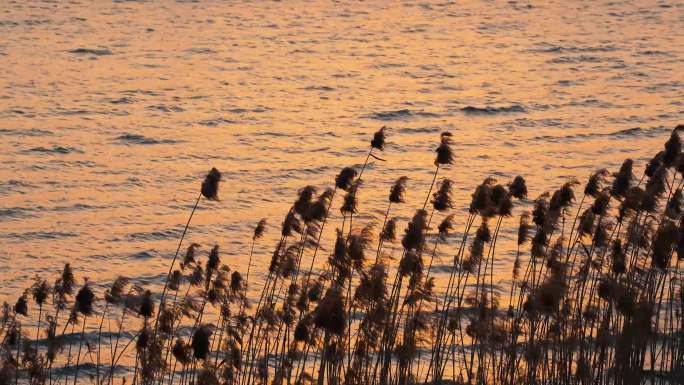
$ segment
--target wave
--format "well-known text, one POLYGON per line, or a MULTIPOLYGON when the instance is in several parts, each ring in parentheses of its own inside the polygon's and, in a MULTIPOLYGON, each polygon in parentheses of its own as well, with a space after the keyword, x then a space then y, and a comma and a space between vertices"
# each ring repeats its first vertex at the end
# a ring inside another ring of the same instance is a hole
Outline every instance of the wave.
POLYGON ((193 54, 214 54, 218 52, 210 48, 204 47, 194 47, 192 48, 186 49, 185 52, 193 54))
POLYGON ((68 51, 69 53, 78 54, 90 54, 98 56, 110 55, 114 54, 109 49, 103 48, 84 48, 80 47, 80 48, 73 49, 68 51))
POLYGON ((171 144, 178 143, 178 141, 169 139, 156 139, 143 136, 144 135, 126 133, 115 138, 115 140, 127 143, 128 144, 151 145, 158 144, 171 144))
POLYGON ((135 99, 127 97, 121 97, 123 98, 114 99, 109 101, 109 103, 114 104, 131 104, 135 102, 135 99))
POLYGON ((32 216, 30 213, 32 210, 19 207, 14 208, 0 209, 0 218, 10 218, 15 219, 24 218, 32 216))
POLYGON ((155 240, 176 239, 180 237, 181 231, 177 229, 170 229, 166 230, 147 232, 140 232, 128 234, 128 238, 132 240, 155 240))
POLYGON ((223 125, 237 124, 236 123, 238 122, 235 121, 223 118, 218 118, 214 119, 210 119, 204 120, 197 122, 201 125, 212 127, 223 125))
POLYGON ((54 134, 49 131, 37 129, 0 129, 0 135, 15 136, 50 136, 54 134))
POLYGON ((578 134, 562 136, 554 136, 546 135, 533 137, 532 140, 539 140, 557 143, 567 142, 565 141, 583 140, 597 138, 623 139, 635 137, 645 137, 652 138, 661 136, 662 134, 672 131, 669 128, 663 127, 650 128, 646 129, 638 127, 634 127, 632 128, 624 129, 608 133, 594 133, 578 134))
POLYGON ((240 114, 248 112, 259 113, 265 112, 269 109, 267 108, 261 107, 257 107, 252 109, 238 108, 232 108, 225 111, 232 113, 239 114, 240 114))
POLYGON ((157 254, 156 250, 146 250, 148 251, 143 251, 132 254, 131 257, 135 259, 147 259, 156 258, 157 254))
POLYGON ((592 47, 592 46, 583 47, 571 46, 565 46, 546 43, 542 43, 538 46, 527 50, 529 52, 551 53, 562 52, 578 53, 589 52, 612 52, 617 50, 616 46, 610 45, 604 45, 592 47))
POLYGON ((412 111, 408 109, 402 109, 400 110, 389 111, 381 112, 375 112, 368 115, 365 117, 371 119, 385 121, 399 120, 403 120, 408 119, 412 117, 422 117, 433 118, 438 117, 441 115, 434 113, 422 111, 412 111))
POLYGON ((13 239, 30 240, 44 240, 65 238, 78 237, 79 234, 70 232, 50 231, 29 231, 31 232, 19 233, 9 233, 1 234, 0 237, 5 238, 13 239))
POLYGON ((148 109, 152 109, 164 112, 181 112, 186 111, 182 108, 177 106, 169 106, 161 104, 157 105, 154 105, 148 106, 148 109))
POLYGON ((62 154, 79 153, 83 153, 83 151, 73 147, 54 146, 51 148, 40 146, 39 147, 35 147, 25 151, 26 152, 32 152, 52 154, 62 154))
POLYGON ((525 108, 523 106, 515 104, 515 105, 496 107, 485 106, 485 107, 468 106, 461 108, 461 111, 467 114, 477 114, 490 115, 502 113, 514 113, 525 112, 525 108))
POLYGON ((616 61, 620 61, 620 59, 611 57, 602 57, 590 55, 580 55, 578 56, 563 56, 548 60, 547 59, 547 63, 552 64, 566 64, 589 63, 596 63, 616 61))
POLYGON ((313 86, 308 86, 303 88, 303 90, 312 91, 321 91, 328 92, 335 91, 336 89, 332 87, 326 86, 317 86, 311 85, 313 86))

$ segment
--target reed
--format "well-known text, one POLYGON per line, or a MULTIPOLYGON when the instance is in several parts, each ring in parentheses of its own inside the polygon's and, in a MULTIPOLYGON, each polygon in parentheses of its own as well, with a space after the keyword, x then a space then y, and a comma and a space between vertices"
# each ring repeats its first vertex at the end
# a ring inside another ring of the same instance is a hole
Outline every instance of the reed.
MULTIPOLYGON (((344 167, 330 188, 302 187, 284 218, 258 298, 248 298, 248 286, 253 284, 253 258, 262 258, 255 245, 268 231, 265 218, 256 223, 249 249, 245 276, 222 262, 219 244, 207 249, 193 242, 179 255, 200 200, 217 200, 221 174, 214 168, 205 177, 158 296, 123 276, 101 290, 89 280, 75 292, 75 273, 67 263, 53 284, 39 277, 11 303, 4 302, 0 319, 0 385, 19 384, 131 383, 144 385, 361 384, 387 385, 426 384, 620 384, 676 384, 684 379, 684 292, 682 262, 684 258, 684 159, 681 136, 684 126, 676 126, 661 151, 643 166, 643 177, 634 176, 639 164, 627 158, 616 172, 601 169, 589 175, 586 185, 572 179, 530 201, 527 183, 521 175, 503 184, 488 176, 473 190, 462 230, 456 231, 455 183, 448 174, 454 161, 451 133, 441 133, 426 197, 411 201, 406 176, 394 180, 377 222, 360 215, 362 176, 372 160, 386 161, 375 154, 386 149, 388 127, 375 132, 360 171, 344 167), (511 266, 506 266, 497 245, 509 229, 516 243, 511 266), (444 283, 435 282, 434 271, 445 255, 452 256, 444 283), (330 230, 331 210, 337 191, 341 191, 341 220, 330 230), (393 210, 417 207, 404 226, 393 210), (322 245, 324 232, 336 235, 333 244, 322 245), (509 279, 499 273, 501 266, 511 273, 509 279)), ((365 177, 362 189, 373 189, 374 179, 365 177)))

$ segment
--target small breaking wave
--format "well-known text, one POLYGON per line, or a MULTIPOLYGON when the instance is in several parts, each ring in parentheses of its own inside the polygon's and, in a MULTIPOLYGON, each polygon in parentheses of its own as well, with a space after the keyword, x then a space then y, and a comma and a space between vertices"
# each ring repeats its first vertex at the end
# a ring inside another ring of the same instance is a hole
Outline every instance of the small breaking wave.
POLYGON ((460 109, 463 112, 467 114, 477 114, 490 115, 504 113, 518 113, 525 112, 525 109, 522 105, 514 105, 497 107, 485 106, 486 107, 467 106, 460 109))
POLYGON ((560 143, 570 141, 575 141, 598 138, 624 139, 634 137, 646 137, 651 138, 659 136, 670 131, 670 128, 662 127, 650 128, 646 129, 638 127, 634 127, 632 128, 624 129, 608 133, 586 133, 562 136, 552 136, 546 135, 534 137, 533 140, 541 140, 556 143, 560 143))
POLYGON ((19 239, 28 241, 31 240, 45 240, 65 238, 76 237, 80 234, 70 232, 52 231, 30 231, 32 232, 18 233, 8 233, 0 235, 0 237, 4 238, 15 239, 19 239))
POLYGON ((35 147, 25 151, 26 152, 38 153, 55 154, 64 154, 79 153, 83 153, 83 151, 74 147, 54 146, 50 148, 41 146, 35 147))
POLYGON ((130 233, 127 237, 132 240, 155 240, 176 239, 180 237, 182 231, 175 229, 169 229, 165 230, 156 231, 148 232, 144 232, 130 233))
POLYGON ((115 140, 129 144, 147 145, 162 144, 173 144, 178 142, 170 139, 160 139, 162 140, 147 137, 142 135, 126 133, 117 137, 115 140))
POLYGON ((68 51, 69 53, 78 54, 89 54, 97 56, 112 55, 113 53, 109 49, 105 48, 85 48, 82 47, 74 49, 68 51))
POLYGON ((147 259, 156 258, 158 253, 154 250, 145 250, 147 251, 143 251, 132 254, 131 257, 135 259, 147 259))
POLYGON ((114 99, 110 100, 109 103, 114 104, 130 104, 135 103, 135 99, 127 97, 120 97, 122 98, 114 99))
POLYGON ((181 112, 186 111, 182 108, 177 106, 169 106, 161 104, 157 105, 152 105, 148 107, 148 109, 159 110, 157 111, 168 112, 181 112))
POLYGON ((217 118, 215 119, 210 119, 199 121, 198 123, 205 126, 212 127, 224 125, 236 124, 237 122, 228 119, 222 118, 217 118))
POLYGON ((15 136, 25 136, 23 137, 30 136, 30 137, 37 136, 49 136, 54 134, 49 131, 37 129, 0 129, 0 135, 15 136))
POLYGON ((424 117, 431 118, 438 117, 441 115, 434 113, 422 111, 412 111, 408 109, 402 109, 400 110, 389 111, 381 112, 375 112, 365 116, 370 119, 385 121, 399 120, 403 120, 408 119, 414 117, 424 117))
POLYGON ((335 88, 328 86, 316 86, 313 85, 305 87, 304 86, 303 90, 312 91, 318 91, 331 92, 336 90, 335 88))

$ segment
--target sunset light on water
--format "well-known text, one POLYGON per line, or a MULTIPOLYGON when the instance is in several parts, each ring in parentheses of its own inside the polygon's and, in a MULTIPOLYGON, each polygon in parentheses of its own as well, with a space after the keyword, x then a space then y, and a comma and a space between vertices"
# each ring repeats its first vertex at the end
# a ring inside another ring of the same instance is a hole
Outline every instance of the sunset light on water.
POLYGON ((684 4, 676 2, 286 2, 5 1, 0 6, 0 301, 8 304, 0 329, 0 383, 191 384, 408 384, 421 383, 520 384, 676 384, 684 378, 682 328, 681 207, 680 124, 684 123, 684 4), (75 276, 71 293, 58 280, 68 262, 75 276), (91 311, 78 308, 88 291, 93 292, 91 311), (206 358, 199 344, 202 336, 210 339, 206 358))

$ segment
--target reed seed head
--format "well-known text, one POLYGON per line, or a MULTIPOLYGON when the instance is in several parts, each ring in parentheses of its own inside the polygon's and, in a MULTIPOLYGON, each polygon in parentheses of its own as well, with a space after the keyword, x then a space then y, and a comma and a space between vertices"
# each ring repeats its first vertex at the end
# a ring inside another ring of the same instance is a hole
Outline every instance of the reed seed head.
POLYGON ((517 243, 519 246, 525 244, 529 240, 531 229, 532 231, 532 226, 530 223, 530 215, 528 212, 524 212, 520 218, 520 222, 518 230, 518 236, 517 243))
POLYGON ((193 244, 189 245, 186 252, 182 263, 181 264, 181 269, 183 269, 191 264, 196 262, 195 255, 196 257, 196 252, 200 245, 196 243, 191 243, 193 244))
POLYGON ((386 135, 385 133, 387 128, 388 127, 384 126, 379 129, 379 130, 375 132, 373 138, 371 142, 371 147, 379 150, 382 151, 384 150, 386 135))
POLYGON ((210 200, 219 201, 218 193, 219 189, 219 184, 221 180, 221 174, 218 169, 212 168, 206 176, 201 186, 201 193, 206 199, 210 200))
POLYGON ((22 294, 17 300, 14 306, 14 312, 19 315, 28 316, 28 300, 26 294, 22 294))
POLYGON ((615 173, 610 193, 615 197, 624 198, 629 190, 632 186, 633 181, 634 177, 633 172, 633 160, 627 158, 622 164, 619 172, 615 173))
POLYGON ((405 200, 405 194, 407 185, 408 177, 404 176, 398 178, 395 182, 390 189, 389 200, 392 203, 403 203, 405 200))
POLYGON ((204 360, 208 358, 210 346, 210 340, 212 332, 209 325, 204 324, 198 327, 195 331, 192 337, 191 345, 193 350, 194 357, 197 359, 204 360))
POLYGON ((421 209, 416 211, 411 221, 409 222, 402 240, 402 246, 407 250, 423 250, 425 243, 425 234, 427 230, 427 219, 428 215, 427 211, 421 209))
POLYGON ((444 218, 442 222, 438 225, 438 233, 441 239, 445 240, 453 229, 455 220, 454 219, 454 214, 451 214, 444 218))
POLYGON ((298 194, 298 198, 293 205, 293 210, 301 216, 305 215, 309 209, 309 208, 312 203, 313 198, 316 193, 316 187, 309 185, 299 190, 298 194))
POLYGON ((175 343, 172 349, 172 353, 174 357, 182 366, 186 366, 190 364, 192 359, 190 345, 187 344, 182 338, 178 338, 175 343))
POLYGON ((335 288, 329 288, 324 297, 319 303, 314 313, 314 322, 317 327, 323 329, 328 332, 340 336, 344 335, 346 325, 346 313, 344 307, 344 302, 340 290, 335 288))
POLYGON ((43 280, 37 277, 31 289, 31 293, 34 300, 39 306, 43 305, 47 299, 50 293, 51 289, 47 281, 43 280))
POLYGON ((75 298, 77 311, 84 315, 84 316, 88 316, 92 314, 94 310, 93 305, 94 305, 95 295, 90 286, 86 281, 86 284, 80 289, 75 298))
POLYGON ((335 180, 336 187, 342 190, 347 191, 352 187, 354 180, 358 174, 357 171, 350 167, 344 167, 336 177, 335 180))
POLYGON ((440 139, 440 144, 436 150, 437 155, 434 162, 435 166, 453 164, 454 160, 453 152, 451 148, 452 140, 452 134, 448 132, 442 132, 440 139))
POLYGON ((292 235, 295 233, 301 233, 302 227, 300 220, 296 217, 294 209, 291 209, 286 216, 282 224, 282 229, 281 233, 283 237, 287 237, 292 235))
POLYGON ((602 186, 606 178, 609 174, 608 170, 604 169, 601 169, 590 175, 590 177, 586 185, 585 184, 584 194, 594 197, 602 190, 602 186))
POLYGON ((358 199, 357 192, 360 186, 360 180, 356 180, 349 189, 347 193, 344 197, 343 204, 340 209, 340 212, 344 215, 349 215, 357 213, 358 199))
POLYGON ((383 241, 387 241, 392 242, 397 239, 396 238, 396 226, 398 219, 398 218, 394 217, 396 218, 391 218, 386 222, 382 232, 379 238, 383 241))
POLYGON ((152 298, 152 294, 150 290, 146 290, 143 294, 141 299, 140 306, 138 314, 145 318, 149 318, 153 316, 154 312, 154 303, 152 298))
POLYGON ((255 240, 260 238, 263 236, 267 222, 265 218, 262 218, 257 224, 255 228, 254 227, 254 231, 252 239, 255 240))
POLYGON ((440 211, 445 211, 453 207, 452 194, 452 189, 453 183, 449 178, 445 178, 439 182, 437 191, 433 195, 432 203, 435 210, 440 211))
POLYGON ((521 176, 516 176, 513 181, 509 185, 509 193, 514 197, 518 199, 523 199, 527 197, 528 192, 525 179, 521 176))
POLYGON ((129 281, 126 277, 120 276, 115 279, 110 289, 105 292, 105 300, 110 303, 117 304, 121 302, 125 293, 125 289, 129 281))

